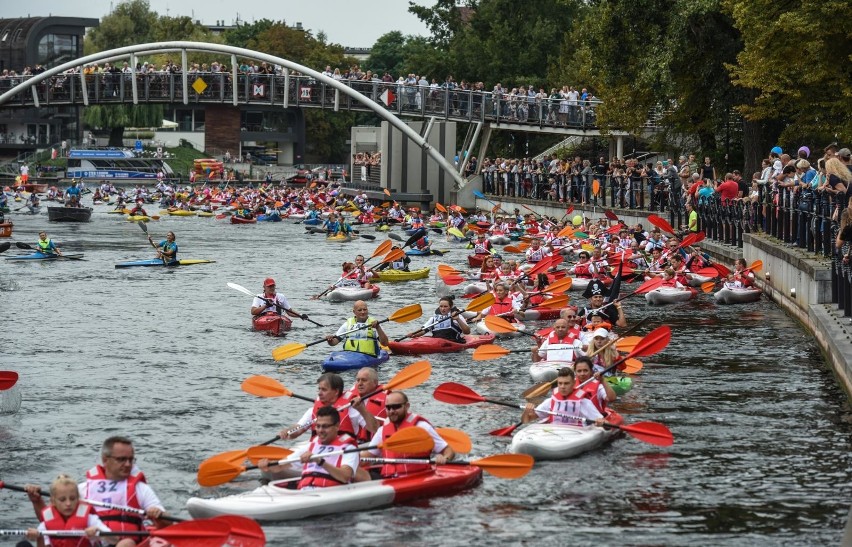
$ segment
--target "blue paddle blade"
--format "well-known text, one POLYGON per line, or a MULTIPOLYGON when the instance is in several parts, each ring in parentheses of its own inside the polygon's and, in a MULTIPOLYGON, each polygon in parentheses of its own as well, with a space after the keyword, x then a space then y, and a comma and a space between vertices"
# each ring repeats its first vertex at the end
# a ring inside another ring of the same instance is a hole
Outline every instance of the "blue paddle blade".
POLYGON ((474 196, 481 199, 485 199, 486 197, 485 195, 480 192, 476 190, 474 190, 473 193, 474 196))

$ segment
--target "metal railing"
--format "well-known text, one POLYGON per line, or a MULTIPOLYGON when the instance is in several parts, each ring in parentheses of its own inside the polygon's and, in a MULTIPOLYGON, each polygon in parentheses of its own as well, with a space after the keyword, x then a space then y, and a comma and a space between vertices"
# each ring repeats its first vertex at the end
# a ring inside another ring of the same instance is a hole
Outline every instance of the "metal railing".
MULTIPOLYGON (((597 109, 603 102, 597 98, 573 102, 458 88, 429 87, 372 81, 342 80, 341 82, 401 116, 438 117, 463 121, 514 124, 556 129, 597 130, 597 109)), ((35 105, 35 95, 40 106, 80 104, 113 104, 138 102, 145 103, 185 103, 181 72, 149 72, 136 75, 136 94, 134 98, 133 75, 125 73, 65 73, 53 76, 12 97, 4 106, 23 107, 35 105)), ((187 75, 189 84, 186 99, 188 104, 231 103, 235 94, 239 103, 261 105, 287 105, 328 109, 369 110, 355 100, 308 76, 268 74, 238 74, 235 83, 230 72, 194 72, 187 75)), ((28 77, 0 78, 0 93, 4 93, 28 77)), ((656 129, 663 112, 655 108, 649 112, 645 129, 656 129)))

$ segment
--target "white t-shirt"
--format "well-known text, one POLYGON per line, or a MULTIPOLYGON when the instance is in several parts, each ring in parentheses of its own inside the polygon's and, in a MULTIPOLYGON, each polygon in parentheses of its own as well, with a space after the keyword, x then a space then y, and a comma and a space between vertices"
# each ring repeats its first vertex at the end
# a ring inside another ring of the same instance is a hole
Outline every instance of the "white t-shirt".
POLYGON ((261 306, 265 306, 269 309, 263 311, 275 311, 280 313, 283 310, 290 310, 291 308, 285 296, 280 293, 276 293, 274 301, 281 306, 281 311, 274 305, 267 301, 263 295, 259 295, 255 297, 252 303, 252 308, 261 306))
MULTIPOLYGON (((588 419, 593 420, 603 417, 603 416, 589 399, 571 400, 563 401, 555 399, 551 396, 538 405, 535 410, 537 416, 542 419, 550 417, 549 411, 558 412, 567 416, 577 416, 588 419), (553 402, 553 408, 550 407, 553 402)), ((575 425, 580 425, 577 420, 562 416, 552 416, 552 423, 556 424, 575 425)))
POLYGON ((573 362, 577 353, 583 354, 580 350, 583 344, 580 340, 575 338, 571 343, 558 343, 551 345, 547 338, 538 349, 539 356, 549 361, 569 361, 573 362))
MULTIPOLYGON (((355 430, 356 437, 360 431, 366 427, 366 422, 361 414, 351 406, 348 409, 348 414, 355 430)), ((313 418, 313 409, 309 408, 297 422, 297 426, 306 426, 312 422, 313 418)))

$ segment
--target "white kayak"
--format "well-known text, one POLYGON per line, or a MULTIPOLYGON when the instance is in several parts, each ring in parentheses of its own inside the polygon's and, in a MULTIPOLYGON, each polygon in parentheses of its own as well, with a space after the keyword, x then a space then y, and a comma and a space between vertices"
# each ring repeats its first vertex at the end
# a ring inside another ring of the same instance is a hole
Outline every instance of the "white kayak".
POLYGON ((691 273, 688 282, 689 286, 694 287, 700 287, 702 284, 715 279, 715 276, 703 276, 695 273, 691 273))
POLYGON ((685 302, 692 299, 696 294, 696 290, 689 288, 661 287, 645 293, 645 298, 648 303, 652 305, 661 305, 685 302))
POLYGON ((523 428, 513 436, 509 451, 513 453, 528 454, 537 460, 554 460, 570 458, 597 448, 611 440, 621 432, 616 429, 606 429, 595 426, 576 426, 570 425, 533 423, 523 428))
POLYGON ((493 235, 488 238, 491 244, 496 245, 508 245, 511 241, 510 237, 505 235, 493 235))
POLYGON ((464 295, 469 295, 473 294, 477 295, 488 291, 487 283, 478 281, 469 284, 464 287, 463 292, 464 295))
POLYGON ((759 300, 762 292, 759 288, 754 287, 740 288, 731 288, 723 287, 713 295, 717 303, 724 304, 731 304, 755 302, 759 300))
POLYGON ((498 333, 490 330, 483 320, 472 325, 472 330, 480 334, 494 334, 497 338, 515 337, 520 336, 520 333, 526 331, 526 326, 522 323, 517 322, 511 323, 519 332, 507 333, 498 333))
POLYGON ((193 497, 187 501, 187 509, 194 518, 206 518, 229 514, 239 515, 262 521, 275 521, 292 520, 351 511, 363 511, 422 498, 451 494, 475 486, 481 479, 481 470, 474 466, 447 465, 397 478, 376 480, 309 490, 297 490, 280 487, 272 483, 249 492, 212 499, 193 497))
POLYGON ((585 291, 589 284, 592 280, 592 278, 578 277, 573 277, 571 286, 569 290, 576 291, 585 291))
POLYGON ((556 380, 558 371, 562 368, 567 367, 572 367, 573 363, 569 361, 555 360, 549 360, 545 361, 540 361, 532 364, 529 369, 533 382, 538 383, 546 381, 556 380))
POLYGON ((336 302, 366 300, 374 298, 378 295, 380 289, 378 285, 373 285, 372 288, 356 287, 337 287, 328 294, 328 300, 331 302, 336 302))

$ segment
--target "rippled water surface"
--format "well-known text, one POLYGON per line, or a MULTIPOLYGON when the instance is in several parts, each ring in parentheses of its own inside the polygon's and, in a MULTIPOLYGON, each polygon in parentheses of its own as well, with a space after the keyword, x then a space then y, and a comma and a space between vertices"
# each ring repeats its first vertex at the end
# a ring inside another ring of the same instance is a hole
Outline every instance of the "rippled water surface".
MULTIPOLYGON (((311 396, 327 345, 314 346, 292 360, 275 363, 269 350, 286 341, 310 342, 331 332, 346 318, 351 306, 307 299, 337 277, 340 263, 360 252, 369 255, 380 241, 330 244, 290 223, 237 226, 212 218, 168 218, 148 224, 155 239, 175 230, 182 258, 211 258, 217 263, 165 270, 161 268, 113 269, 114 263, 153 255, 139 227, 101 210, 88 225, 48 224, 46 217, 13 216, 16 240, 34 244, 42 227, 68 251, 85 252, 85 261, 22 263, 0 260, 0 309, 5 320, 0 336, 0 369, 20 371, 23 405, 17 416, 0 416, 0 479, 12 484, 47 483, 61 471, 80 477, 96 461, 99 445, 106 436, 123 433, 135 439, 139 463, 168 509, 184 517, 183 504, 192 495, 218 495, 255 486, 251 480, 204 491, 195 482, 196 465, 206 456, 264 441, 301 416, 306 404, 292 398, 257 400, 239 390, 240 381, 253 374, 270 374, 297 393, 311 396), (265 277, 272 276, 295 308, 329 327, 322 330, 298 320, 285 340, 250 332, 249 297, 225 287, 231 281, 257 291, 265 277)), ((662 354, 647 359, 632 391, 617 405, 629 422, 651 420, 667 424, 675 434, 676 444, 667 450, 624 437, 604 449, 570 461, 539 463, 524 479, 509 481, 487 476, 479 487, 454 497, 435 499, 413 505, 264 526, 272 545, 366 544, 625 544, 827 545, 839 542, 852 498, 852 428, 849 409, 811 338, 771 302, 721 307, 702 294, 694 304, 652 308, 636 297, 625 303, 630 322, 650 314, 649 329, 664 323, 673 326, 673 341, 662 354)), ((506 451, 507 440, 486 435, 490 430, 513 423, 519 417, 510 409, 487 405, 453 406, 435 401, 430 394, 443 381, 463 382, 484 395, 513 400, 530 384, 525 354, 476 363, 467 355, 430 356, 434 371, 429 382, 409 392, 415 409, 438 425, 462 428, 474 438, 473 458, 506 451)), ((384 317, 405 304, 419 301, 428 313, 436 306, 433 280, 383 286, 381 299, 370 303, 371 314, 384 317)), ((0 529, 33 525, 33 513, 23 494, 0 491, 0 529)), ((380 369, 383 380, 418 358, 394 357, 380 369)), ((466 252, 455 248, 442 260, 461 268, 466 252)), ((413 325, 390 324, 391 336, 409 331, 413 325)), ((415 264, 438 265, 439 258, 414 258, 415 264)), ((503 345, 521 349, 529 341, 517 338, 503 345)))

